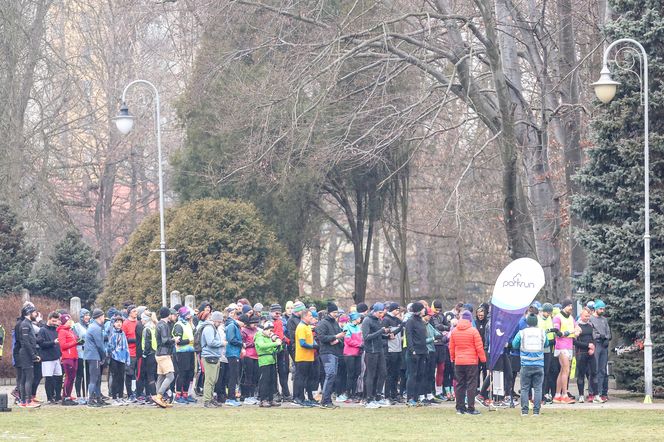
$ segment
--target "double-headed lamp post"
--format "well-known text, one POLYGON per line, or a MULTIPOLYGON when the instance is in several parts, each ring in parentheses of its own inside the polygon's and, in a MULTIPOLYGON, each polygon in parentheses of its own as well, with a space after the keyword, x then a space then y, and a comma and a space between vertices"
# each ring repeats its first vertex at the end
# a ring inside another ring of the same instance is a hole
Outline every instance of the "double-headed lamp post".
POLYGON ((126 103, 126 94, 129 88, 138 84, 146 86, 152 89, 155 97, 155 120, 158 156, 159 205, 160 227, 160 242, 159 249, 153 251, 160 251, 161 265, 161 278, 162 306, 167 306, 166 269, 166 252, 169 251, 166 246, 164 219, 164 200, 163 183, 162 160, 160 111, 160 100, 158 90, 151 82, 144 80, 135 80, 128 84, 124 89, 122 96, 122 103, 119 114, 113 118, 117 128, 122 134, 126 135, 132 130, 135 117, 129 113, 126 103))
POLYGON ((641 43, 633 39, 625 38, 613 41, 605 50, 603 57, 603 64, 599 80, 593 84, 597 98, 604 103, 610 102, 614 97, 619 83, 611 79, 611 74, 608 68, 608 54, 618 44, 627 43, 633 46, 627 48, 640 56, 641 62, 641 75, 644 110, 644 201, 645 214, 644 251, 644 280, 645 302, 645 331, 644 354, 645 403, 651 403, 653 391, 652 356, 651 323, 651 305, 650 258, 650 238, 649 169, 649 94, 648 61, 647 53, 641 43))

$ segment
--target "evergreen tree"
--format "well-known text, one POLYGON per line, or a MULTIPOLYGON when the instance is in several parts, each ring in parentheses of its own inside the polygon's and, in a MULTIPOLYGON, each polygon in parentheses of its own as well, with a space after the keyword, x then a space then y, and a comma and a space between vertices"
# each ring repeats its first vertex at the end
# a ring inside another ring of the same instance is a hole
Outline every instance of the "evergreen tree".
POLYGON ((36 253, 35 249, 26 243, 25 233, 23 228, 19 222, 16 215, 6 203, 0 203, 0 295, 18 292, 24 287, 34 261, 36 253))
MULTIPOLYGON (((644 252, 643 247, 644 219, 644 109, 642 104, 638 76, 612 65, 612 77, 621 83, 616 96, 610 104, 602 106, 602 115, 592 123, 597 145, 588 151, 588 160, 577 177, 583 192, 574 199, 573 208, 585 223, 585 227, 576 235, 588 254, 588 266, 580 281, 590 296, 601 298, 607 302, 611 326, 628 344, 644 336, 644 252)), ((664 174, 664 118, 660 118, 664 99, 661 93, 664 76, 664 22, 661 0, 614 0, 611 7, 619 19, 607 24, 606 31, 608 41, 628 37, 634 38, 642 43, 649 57, 650 69, 650 123, 651 291, 653 354, 654 365, 653 369, 655 390, 664 385, 664 299, 661 292, 664 285, 664 189, 662 185, 664 174)), ((615 367, 619 383, 635 390, 643 390, 643 351, 616 359, 615 367)), ((639 63, 637 58, 633 69, 638 72, 639 63)))
POLYGON ((39 267, 31 277, 29 288, 36 294, 67 301, 73 296, 80 297, 82 305, 90 306, 101 291, 101 283, 98 277, 99 267, 99 262, 95 251, 83 241, 82 237, 78 232, 70 231, 55 247, 52 257, 50 262, 39 267))

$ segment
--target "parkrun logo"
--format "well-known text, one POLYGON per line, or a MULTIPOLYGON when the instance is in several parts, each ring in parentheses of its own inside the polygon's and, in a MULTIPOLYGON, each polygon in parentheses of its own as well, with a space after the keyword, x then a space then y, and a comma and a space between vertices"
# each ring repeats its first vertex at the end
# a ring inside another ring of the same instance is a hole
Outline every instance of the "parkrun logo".
POLYGON ((529 283, 521 281, 520 279, 522 275, 518 273, 511 279, 513 280, 508 280, 504 281, 502 286, 505 287, 528 288, 534 288, 535 284, 531 282, 529 283))

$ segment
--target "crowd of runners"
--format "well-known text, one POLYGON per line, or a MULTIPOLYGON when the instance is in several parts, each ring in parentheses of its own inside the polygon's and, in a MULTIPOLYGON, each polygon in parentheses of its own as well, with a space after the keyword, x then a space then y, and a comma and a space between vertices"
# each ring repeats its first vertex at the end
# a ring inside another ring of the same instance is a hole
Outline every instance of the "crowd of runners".
POLYGON ((393 302, 353 305, 346 311, 331 302, 321 312, 298 301, 265 306, 242 299, 219 310, 206 301, 196 309, 178 305, 151 311, 145 307, 126 304, 120 309, 80 311, 77 323, 65 310, 49 312, 45 319, 34 305, 26 302, 12 332, 12 355, 17 374, 16 403, 20 408, 36 408, 42 405, 36 394, 42 381, 48 403, 66 406, 85 405, 89 407, 120 406, 135 404, 168 408, 202 401, 205 408, 250 406, 275 407, 287 402, 294 406, 332 408, 351 403, 377 408, 403 403, 415 408, 454 400, 458 414, 479 414, 475 402, 487 407, 513 407, 519 401, 522 414, 540 414, 541 403, 605 402, 608 398, 607 354, 611 333, 602 300, 591 302, 574 316, 571 299, 555 305, 534 302, 526 312, 493 369, 501 372, 502 395, 493 394, 492 377, 486 365, 490 336, 490 306, 459 303, 447 311, 440 300, 415 302, 403 307, 393 302), (575 396, 568 389, 573 366, 578 390, 575 396), (102 393, 102 373, 108 373, 108 396, 102 393), (520 392, 514 391, 516 376, 520 376, 520 392))

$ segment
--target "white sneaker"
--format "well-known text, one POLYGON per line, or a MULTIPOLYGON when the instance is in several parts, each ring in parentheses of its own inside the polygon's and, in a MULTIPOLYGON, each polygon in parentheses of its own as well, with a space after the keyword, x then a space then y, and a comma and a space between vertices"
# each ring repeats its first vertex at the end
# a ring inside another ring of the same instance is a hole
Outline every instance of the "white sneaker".
POLYGON ((378 400, 378 404, 382 407, 387 406, 391 406, 391 402, 387 399, 383 399, 379 401, 378 400))
POLYGON ((577 402, 580 403, 584 403, 584 396, 583 395, 579 396, 579 397, 577 402))
POLYGON ((372 409, 376 409, 381 408, 381 406, 378 402, 374 401, 372 401, 366 404, 365 408, 372 409))
POLYGON ((124 404, 121 399, 116 399, 112 401, 111 405, 115 407, 120 406, 124 406, 124 404))
POLYGON ((345 394, 341 394, 343 395, 338 396, 335 401, 338 402, 345 402, 348 398, 345 394))

